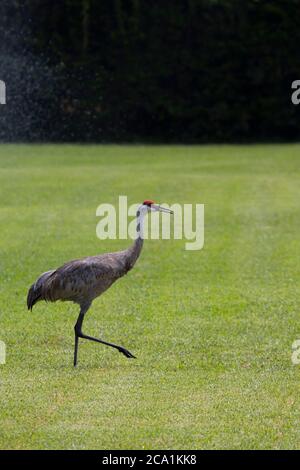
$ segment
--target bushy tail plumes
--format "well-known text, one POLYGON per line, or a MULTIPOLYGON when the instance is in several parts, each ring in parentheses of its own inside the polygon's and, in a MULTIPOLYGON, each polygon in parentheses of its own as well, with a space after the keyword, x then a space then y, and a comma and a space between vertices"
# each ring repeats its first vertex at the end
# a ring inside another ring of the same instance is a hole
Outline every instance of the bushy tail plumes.
POLYGON ((43 299, 43 286, 45 282, 55 271, 51 270, 42 274, 37 280, 30 288, 28 292, 27 299, 27 304, 28 310, 32 310, 33 307, 38 301, 43 299))
POLYGON ((35 284, 33 284, 30 288, 28 292, 27 299, 27 304, 28 310, 32 310, 32 309, 36 302, 40 299, 40 295, 35 287, 35 284))

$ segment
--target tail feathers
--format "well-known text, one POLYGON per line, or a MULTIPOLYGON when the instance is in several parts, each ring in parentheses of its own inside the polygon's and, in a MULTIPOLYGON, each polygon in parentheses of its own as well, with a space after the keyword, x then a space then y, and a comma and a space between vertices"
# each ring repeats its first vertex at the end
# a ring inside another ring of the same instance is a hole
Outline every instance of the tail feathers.
POLYGON ((41 290, 36 288, 34 283, 30 288, 28 292, 27 299, 27 304, 28 310, 30 310, 32 311, 33 306, 40 300, 41 296, 39 291, 41 290))
POLYGON ((51 270, 42 274, 37 280, 30 288, 28 292, 27 299, 27 304, 28 310, 32 310, 33 307, 38 301, 43 299, 42 293, 44 284, 45 282, 55 271, 51 270))

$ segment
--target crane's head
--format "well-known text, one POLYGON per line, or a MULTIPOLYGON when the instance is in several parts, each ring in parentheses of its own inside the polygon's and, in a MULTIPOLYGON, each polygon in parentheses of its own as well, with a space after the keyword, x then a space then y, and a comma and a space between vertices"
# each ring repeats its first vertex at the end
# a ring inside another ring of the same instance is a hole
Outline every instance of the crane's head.
POLYGON ((160 206, 162 205, 157 204, 152 200, 145 200, 142 205, 143 209, 147 210, 147 212, 153 211, 153 212, 157 211, 173 214, 173 211, 167 208, 160 206))

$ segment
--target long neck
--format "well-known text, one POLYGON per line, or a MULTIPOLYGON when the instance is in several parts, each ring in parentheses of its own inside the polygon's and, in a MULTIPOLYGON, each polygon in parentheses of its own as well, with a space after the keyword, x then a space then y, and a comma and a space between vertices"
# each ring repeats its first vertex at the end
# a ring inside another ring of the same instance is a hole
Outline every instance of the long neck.
POLYGON ((137 215, 137 236, 132 246, 127 250, 128 256, 127 261, 130 269, 133 267, 139 257, 142 250, 144 240, 143 239, 144 220, 145 212, 138 210, 137 215))

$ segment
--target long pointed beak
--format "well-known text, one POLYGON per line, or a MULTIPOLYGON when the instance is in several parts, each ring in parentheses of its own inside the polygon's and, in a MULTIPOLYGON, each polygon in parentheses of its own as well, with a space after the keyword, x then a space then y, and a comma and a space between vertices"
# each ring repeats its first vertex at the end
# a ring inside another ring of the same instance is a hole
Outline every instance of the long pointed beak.
POLYGON ((153 204, 152 207, 153 207, 157 210, 161 212, 172 214, 173 214, 175 213, 171 210, 160 205, 153 204))

